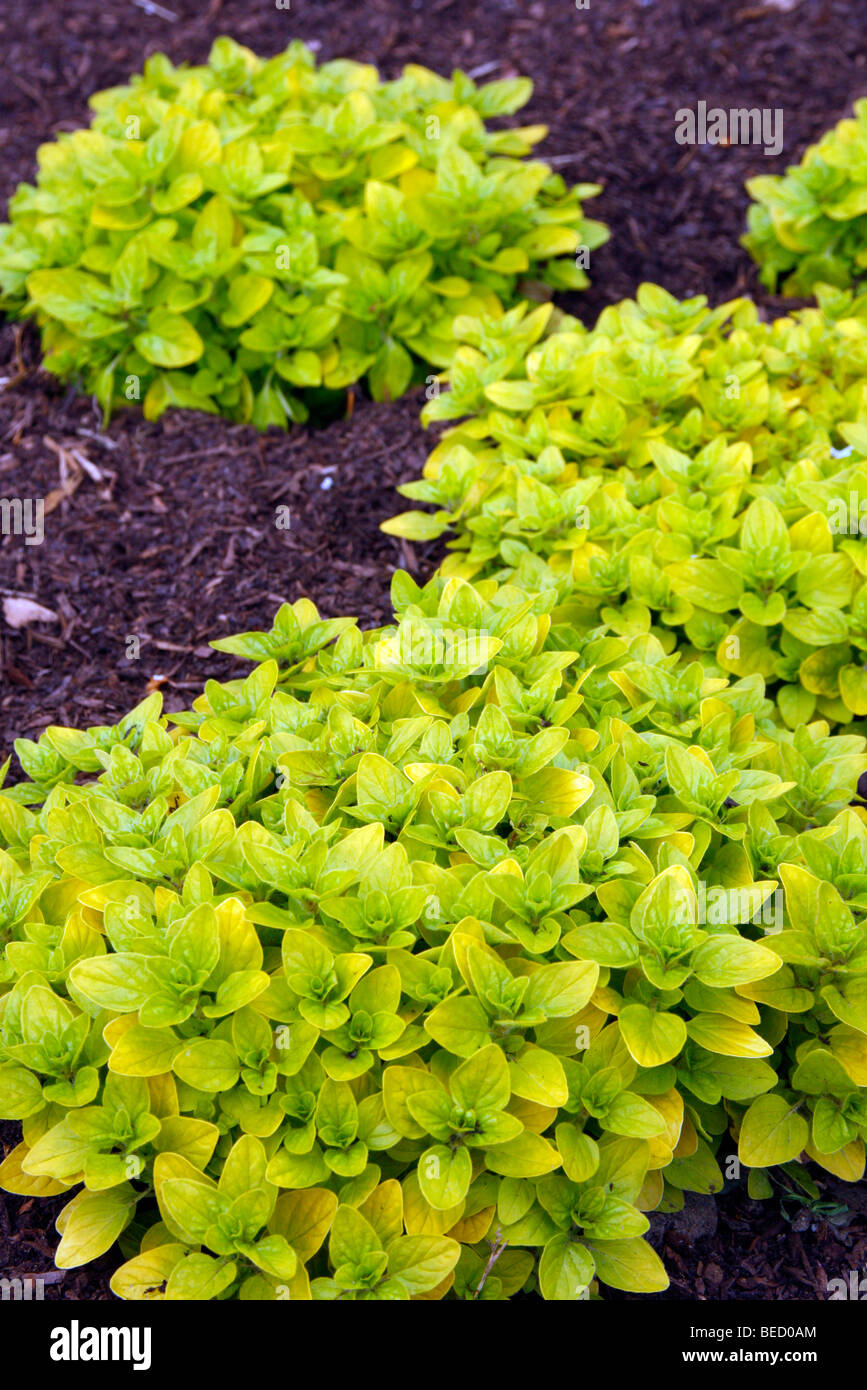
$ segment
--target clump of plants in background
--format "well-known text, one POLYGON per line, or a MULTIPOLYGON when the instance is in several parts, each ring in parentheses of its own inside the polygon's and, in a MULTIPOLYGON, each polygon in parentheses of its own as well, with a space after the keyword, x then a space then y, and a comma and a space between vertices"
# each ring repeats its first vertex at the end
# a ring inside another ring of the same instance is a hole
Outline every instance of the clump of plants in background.
POLYGON ((785 176, 759 176, 747 181, 747 189, 754 201, 748 209, 748 231, 742 241, 761 267, 761 282, 773 292, 781 281, 784 293, 810 298, 819 284, 847 287, 867 275, 867 98, 854 104, 854 118, 844 119, 806 151, 800 163, 787 169, 785 176))
POLYGON ((545 164, 529 157, 546 128, 489 130, 487 120, 516 112, 531 96, 530 80, 515 77, 478 87, 461 71, 448 80, 416 65, 384 84, 374 67, 339 59, 317 68, 312 52, 298 41, 269 61, 222 37, 204 67, 174 67, 164 55, 153 56, 130 85, 95 94, 93 124, 40 147, 37 184, 20 186, 10 203, 10 222, 0 230, 0 303, 10 314, 34 316, 42 331, 46 367, 95 395, 108 415, 118 405, 140 401, 149 419, 172 405, 206 410, 264 426, 306 419, 311 408, 326 408, 328 396, 364 379, 376 400, 399 397, 427 363, 443 367, 453 356, 455 316, 493 312, 514 302, 525 279, 576 290, 588 282, 575 254, 607 239, 605 226, 584 218, 580 201, 600 191, 593 184, 570 188, 545 164))
POLYGON ((385 531, 413 539, 451 536, 444 574, 505 580, 528 590, 553 590, 559 615, 584 639, 598 627, 624 637, 647 633, 684 659, 699 658, 708 676, 762 677, 774 691, 780 719, 791 729, 817 715, 837 725, 867 714, 867 396, 867 299, 826 287, 817 307, 766 323, 747 299, 710 309, 702 296, 681 303, 655 285, 644 285, 636 299, 605 309, 592 330, 541 305, 482 319, 461 318, 455 326, 463 341, 446 376, 451 388, 425 406, 425 420, 464 420, 446 433, 425 466, 423 479, 400 488, 407 497, 435 506, 434 512, 411 511, 385 524, 385 531))

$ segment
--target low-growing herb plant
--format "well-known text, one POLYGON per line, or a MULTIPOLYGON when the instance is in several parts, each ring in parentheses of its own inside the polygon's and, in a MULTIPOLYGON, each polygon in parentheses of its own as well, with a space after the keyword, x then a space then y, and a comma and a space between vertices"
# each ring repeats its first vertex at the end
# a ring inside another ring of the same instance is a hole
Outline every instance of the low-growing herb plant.
POLYGON ((393 580, 394 625, 373 633, 322 619, 308 600, 280 610, 271 633, 247 633, 217 645, 258 662, 247 678, 208 685, 189 711, 165 716, 154 694, 114 728, 54 728, 15 747, 27 779, 0 793, 0 1117, 23 1122, 23 1140, 0 1166, 4 1189, 34 1197, 71 1193, 58 1221, 60 1267, 80 1266, 119 1242, 125 1258, 111 1285, 123 1299, 507 1299, 526 1289, 556 1301, 666 1288, 666 1270, 645 1238, 650 1210, 678 1208, 686 1191, 718 1192, 736 1156, 760 1185, 766 1168, 810 1160, 852 1181, 864 1174, 867 1122, 867 998, 864 991, 867 826, 850 801, 867 761, 863 737, 831 734, 826 720, 783 727, 758 675, 730 680, 674 656, 652 631, 577 630, 557 590, 438 574, 422 589, 400 571, 393 580))
POLYGON ((457 321, 464 342, 447 374, 451 388, 426 405, 425 420, 467 420, 449 429, 429 458, 422 479, 399 490, 436 510, 408 512, 384 525, 386 532, 414 539, 451 535, 445 575, 506 579, 523 589, 554 589, 571 647, 603 626, 622 636, 652 633, 666 649, 699 658, 708 674, 763 677, 774 691, 782 720, 790 729, 817 716, 839 725, 867 715, 867 436, 863 387, 867 351, 867 300, 826 288, 819 306, 766 324, 746 299, 710 309, 703 296, 681 303, 657 286, 644 285, 635 301, 604 310, 592 331, 544 307, 519 307, 497 318, 457 321))
POLYGON ((441 368, 451 359, 455 316, 491 312, 514 301, 523 276, 560 288, 582 288, 588 281, 575 253, 606 241, 607 228, 582 216, 581 201, 600 191, 590 183, 570 189, 544 162, 529 158, 545 127, 489 130, 487 120, 516 112, 531 96, 527 78, 506 79, 478 87, 461 71, 448 80, 416 65, 386 84, 371 66, 339 59, 317 67, 312 52, 297 40, 279 56, 264 61, 229 38, 220 38, 203 67, 174 67, 164 55, 154 55, 130 84, 93 95, 93 123, 41 147, 36 186, 22 184, 10 202, 10 223, 0 229, 0 303, 10 314, 34 316, 41 328, 46 367, 96 395, 107 416, 117 406, 140 401, 149 419, 173 405, 220 413, 264 427, 299 420, 362 377, 376 400, 399 397, 427 363, 441 368))
POLYGON ((761 268, 760 280, 773 292, 780 282, 783 293, 808 297, 822 284, 844 288, 863 280, 867 271, 867 99, 855 101, 853 117, 844 119, 807 150, 799 164, 788 167, 785 176, 757 176, 746 183, 753 201, 748 208, 748 231, 742 241, 761 268))

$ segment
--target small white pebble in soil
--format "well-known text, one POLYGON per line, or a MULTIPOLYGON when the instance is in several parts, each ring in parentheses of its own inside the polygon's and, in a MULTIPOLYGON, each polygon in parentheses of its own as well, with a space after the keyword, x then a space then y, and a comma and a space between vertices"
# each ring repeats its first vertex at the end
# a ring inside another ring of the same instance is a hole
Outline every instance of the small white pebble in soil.
POLYGON ((326 491, 332 489, 334 481, 332 477, 325 476, 320 483, 320 490, 326 491))

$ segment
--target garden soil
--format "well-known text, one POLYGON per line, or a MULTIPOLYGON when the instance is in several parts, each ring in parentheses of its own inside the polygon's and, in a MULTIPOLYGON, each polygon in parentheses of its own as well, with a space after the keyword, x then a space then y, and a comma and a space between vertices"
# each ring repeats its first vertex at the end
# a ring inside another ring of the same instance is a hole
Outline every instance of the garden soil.
MULTIPOLYGON (((563 303, 590 324, 601 309, 651 279, 681 296, 704 293, 715 303, 748 292, 772 315, 782 304, 758 289, 754 266, 738 244, 746 210, 745 177, 783 169, 867 91, 867 15, 860 0, 587 0, 310 0, 279 9, 273 0, 105 0, 6 0, 0 15, 0 199, 33 175, 38 144, 87 121, 87 94, 126 81, 150 53, 165 50, 174 61, 204 62, 213 39, 224 32, 263 54, 277 53, 296 36, 314 45, 321 60, 342 56, 375 63, 388 78, 410 62, 491 79, 525 72, 535 80, 534 99, 520 118, 549 125, 542 152, 568 180, 600 182, 605 190, 586 210, 612 227, 612 241, 592 254, 592 289, 563 303), (784 153, 770 158, 757 147, 682 147, 674 141, 675 111, 701 100, 710 106, 780 108, 784 116, 784 153)), ((269 627, 278 603, 308 595, 326 616, 354 613, 366 627, 389 619, 388 576, 398 564, 423 578, 442 556, 438 546, 412 546, 381 534, 378 524, 401 506, 394 486, 417 475, 432 441, 419 424, 420 394, 377 406, 350 392, 340 418, 323 428, 264 434, 203 415, 173 412, 154 424, 124 410, 103 431, 96 407, 42 372, 31 327, 0 328, 0 496, 46 498, 45 540, 0 537, 0 763, 19 735, 34 737, 49 723, 92 725, 111 722, 152 689, 160 689, 170 710, 186 706, 207 677, 225 679, 250 669, 207 646, 210 639, 238 630, 269 627), (49 617, 19 626, 22 599, 40 604, 49 617)), ((823 1215, 786 1202, 753 1203, 738 1189, 702 1213, 691 1198, 678 1218, 654 1216, 653 1238, 673 1276, 668 1298, 812 1299, 824 1297, 827 1280, 867 1261, 866 1215, 830 1198, 823 1215)), ((62 1200, 36 1202, 0 1196, 0 1275, 47 1273, 57 1238, 51 1223, 62 1200)), ((112 1255, 84 1270, 49 1273, 46 1298, 105 1298, 112 1255)), ((15 1143, 15 1126, 0 1126, 0 1147, 15 1143)))

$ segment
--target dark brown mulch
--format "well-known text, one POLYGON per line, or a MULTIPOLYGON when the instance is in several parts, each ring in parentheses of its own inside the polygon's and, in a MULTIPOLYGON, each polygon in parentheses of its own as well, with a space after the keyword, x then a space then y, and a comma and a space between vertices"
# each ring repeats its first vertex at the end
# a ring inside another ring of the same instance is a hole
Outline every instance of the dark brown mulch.
MULTIPOLYGON (((0 1192, 0 1279, 21 1280, 24 1297, 45 1300, 100 1300, 113 1298, 109 1288, 109 1278, 122 1260, 116 1249, 84 1268, 57 1271, 54 1265, 54 1254, 59 1238, 54 1227, 54 1221, 69 1195, 47 1199, 19 1198, 0 1192), (30 1290, 25 1289, 30 1280, 30 1290)), ((5 1157, 20 1140, 20 1126, 0 1122, 0 1158, 5 1157)))
MULTIPOLYGON (((213 636, 269 625, 280 602, 310 594, 326 616, 356 612, 368 626, 389 621, 389 576, 397 564, 430 569, 433 548, 403 545, 379 531, 380 522, 395 512, 396 482, 418 475, 428 446, 418 425, 419 398, 411 395, 386 410, 361 400, 350 419, 312 433, 259 432, 199 414, 175 412, 154 424, 127 410, 103 436, 90 400, 76 396, 50 396, 33 370, 16 388, 0 395, 0 486, 5 496, 50 498, 78 479, 76 490, 44 516, 45 542, 31 545, 24 536, 7 537, 0 546, 0 595, 29 595, 58 617, 13 630, 0 620, 3 680, 0 690, 0 759, 10 752, 13 736, 37 734, 48 723, 86 725, 113 721, 156 683, 170 708, 185 708, 208 675, 222 680, 251 668, 207 646, 213 636)), ((36 335, 25 334, 24 362, 36 363, 36 335)), ((0 337, 8 348, 14 333, 7 325, 0 337)))
MULTIPOLYGON (((375 63, 390 77, 407 61, 498 77, 524 71, 537 85, 527 116, 551 127, 544 152, 568 178, 604 182, 605 192, 587 211, 608 221, 616 235, 592 257, 593 288, 569 303, 585 320, 650 279, 679 294, 706 293, 714 302, 749 290, 772 312, 779 303, 757 290, 754 268, 738 245, 746 203, 742 180, 754 173, 780 171, 867 90, 863 0, 592 0, 585 10, 567 0, 297 0, 286 11, 265 0, 160 0, 175 20, 148 11, 150 0, 6 0, 0 19, 5 71, 0 93, 0 195, 32 175, 39 143, 87 120, 86 94, 123 81, 154 51, 201 62, 215 36, 227 32, 262 53, 276 52, 295 36, 317 43, 321 58, 348 56, 375 63), (710 105, 783 108, 785 153, 773 160, 754 148, 682 148, 674 142, 674 111, 703 99, 710 105)), ((266 436, 200 416, 175 415, 149 426, 132 414, 118 415, 102 438, 94 409, 36 370, 33 337, 4 329, 0 342, 0 496, 45 497, 80 471, 71 449, 97 468, 48 515, 43 547, 10 538, 0 545, 0 597, 22 593, 57 613, 57 620, 14 632, 0 624, 0 761, 17 734, 35 735, 47 722, 98 723, 116 718, 158 678, 171 708, 187 704, 207 674, 222 678, 245 669, 206 648, 207 639, 240 628, 268 626, 278 601, 308 593, 327 615, 350 611, 370 625, 388 618, 388 576, 397 562, 429 570, 438 555, 433 547, 406 553, 376 528, 399 504, 392 486, 417 473, 429 444, 417 422, 418 398, 376 407, 357 400, 353 417, 317 432, 266 436), (291 531, 276 530, 275 507, 292 507, 291 531), (134 637, 141 639, 139 660, 126 658, 134 637)), ((716 1233, 657 1229, 674 1279, 668 1298, 820 1298, 815 1271, 843 1275, 867 1253, 864 1214, 841 1230, 821 1221, 798 1232, 769 1204, 758 1206, 737 1192, 720 1198, 716 1233)), ((48 1270, 57 1205, 0 1197, 0 1273, 48 1270)), ((105 1258, 95 1270, 71 1271, 46 1289, 46 1297, 106 1297, 105 1258)))

